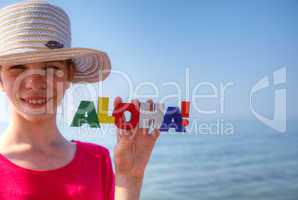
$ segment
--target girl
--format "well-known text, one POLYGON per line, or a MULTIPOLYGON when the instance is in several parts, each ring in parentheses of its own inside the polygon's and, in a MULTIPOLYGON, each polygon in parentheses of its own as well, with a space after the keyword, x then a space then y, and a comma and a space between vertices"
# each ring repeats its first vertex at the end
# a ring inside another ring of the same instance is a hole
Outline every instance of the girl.
MULTIPOLYGON (((56 114, 57 108, 70 84, 89 82, 91 83, 104 80, 110 73, 110 62, 106 53, 97 50, 84 48, 71 48, 71 35, 69 18, 65 12, 60 8, 44 1, 32 0, 10 5, 0 10, 0 89, 7 95, 12 111, 9 125, 0 138, 0 199, 19 200, 50 200, 69 199, 96 200, 119 199, 139 199, 145 169, 156 141, 160 134, 158 130, 148 133, 148 129, 137 128, 130 131, 117 130, 117 143, 114 149, 115 176, 112 167, 109 152, 105 147, 95 144, 74 140, 68 141, 59 130, 56 123, 56 114)), ((121 103, 121 99, 116 97, 115 104, 121 103)), ((138 107, 139 101, 133 100, 134 105, 138 107)))

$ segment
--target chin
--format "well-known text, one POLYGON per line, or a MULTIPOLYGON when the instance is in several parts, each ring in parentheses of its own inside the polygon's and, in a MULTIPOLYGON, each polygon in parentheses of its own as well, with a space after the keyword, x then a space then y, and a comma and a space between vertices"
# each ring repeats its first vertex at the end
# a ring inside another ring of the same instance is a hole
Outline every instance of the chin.
POLYGON ((20 116, 24 119, 29 122, 40 122, 44 121, 49 120, 55 117, 57 113, 57 109, 55 108, 49 110, 51 111, 46 111, 48 110, 44 108, 40 109, 24 108, 23 106, 22 108, 18 107, 19 108, 15 108, 15 109, 19 116, 20 116))
POLYGON ((34 115, 22 114, 22 118, 23 118, 29 122, 33 122, 34 123, 48 121, 56 116, 54 115, 56 114, 44 114, 34 115))

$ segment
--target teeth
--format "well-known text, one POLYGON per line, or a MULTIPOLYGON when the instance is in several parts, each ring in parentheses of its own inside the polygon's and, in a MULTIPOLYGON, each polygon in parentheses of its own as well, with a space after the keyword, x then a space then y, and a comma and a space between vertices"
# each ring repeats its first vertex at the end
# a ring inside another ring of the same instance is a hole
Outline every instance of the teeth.
POLYGON ((27 102, 31 104, 45 104, 46 102, 46 100, 28 100, 27 102))

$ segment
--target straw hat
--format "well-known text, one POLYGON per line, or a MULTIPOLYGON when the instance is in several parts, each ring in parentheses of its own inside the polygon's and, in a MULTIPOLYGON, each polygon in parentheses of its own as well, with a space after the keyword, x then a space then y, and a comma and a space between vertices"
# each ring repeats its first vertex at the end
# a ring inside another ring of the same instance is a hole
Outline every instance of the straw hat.
POLYGON ((71 48, 71 25, 68 15, 60 8, 50 4, 43 0, 26 0, 0 9, 0 65, 5 64, 13 65, 60 60, 65 60, 72 59, 75 66, 75 73, 73 83, 84 82, 95 82, 104 80, 109 75, 111 67, 110 60, 106 53, 98 50, 87 48, 71 48))

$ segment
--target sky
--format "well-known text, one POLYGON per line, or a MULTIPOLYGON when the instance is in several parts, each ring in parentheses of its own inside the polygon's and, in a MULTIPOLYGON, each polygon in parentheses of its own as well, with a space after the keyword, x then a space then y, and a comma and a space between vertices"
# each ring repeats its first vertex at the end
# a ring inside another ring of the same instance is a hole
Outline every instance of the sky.
MULTIPOLYGON (((116 95, 128 100, 134 97, 133 93, 151 96, 156 101, 164 101, 166 105, 179 105, 182 98, 191 101, 191 118, 214 119, 218 117, 229 120, 244 120, 255 119, 249 109, 249 95, 251 89, 257 81, 267 75, 272 83, 272 73, 276 70, 286 66, 287 74, 287 81, 284 86, 287 90, 287 111, 288 119, 298 119, 298 115, 296 103, 298 99, 296 88, 298 84, 298 37, 298 0, 251 0, 247 1, 233 0, 146 0, 124 0, 120 1, 112 0, 73 0, 69 1, 49 0, 49 2, 62 8, 69 14, 72 24, 72 46, 94 48, 107 52, 111 59, 114 72, 105 82, 86 86, 78 86, 70 92, 76 97, 67 105, 73 105, 74 109, 79 102, 84 99, 96 100, 97 96, 109 96, 111 102, 116 95), (195 94, 217 94, 212 98, 194 98, 195 94), (199 107, 203 110, 216 111, 211 114, 206 114, 198 111, 194 107, 199 107), (189 71, 189 89, 186 76, 189 71), (228 86, 224 92, 220 86, 228 86), (86 90, 95 92, 83 94, 86 90), (177 96, 179 89, 181 94, 177 96)), ((257 94, 254 106, 259 112, 267 116, 273 116, 274 92, 275 86, 270 87, 257 94)), ((4 93, 0 93, 0 120, 7 120, 7 103, 4 93)), ((0 0, 0 7, 20 1, 14 0, 0 0)))

